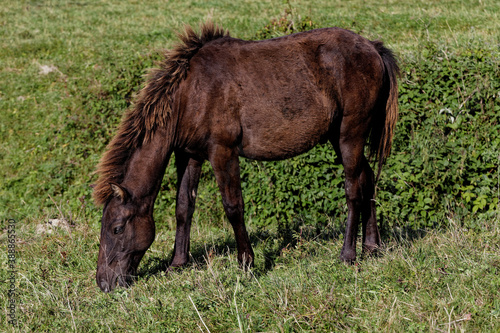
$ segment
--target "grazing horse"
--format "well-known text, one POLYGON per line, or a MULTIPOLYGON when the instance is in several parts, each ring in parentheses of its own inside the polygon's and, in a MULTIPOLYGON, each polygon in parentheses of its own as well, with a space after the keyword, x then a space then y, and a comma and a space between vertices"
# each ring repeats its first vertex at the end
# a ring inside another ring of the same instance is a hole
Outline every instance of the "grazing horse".
POLYGON ((374 185, 384 161, 389 153, 398 112, 397 99, 397 77, 399 69, 391 51, 378 41, 370 41, 352 32, 338 28, 323 28, 262 41, 248 41, 232 38, 227 32, 211 23, 201 25, 199 34, 187 27, 178 45, 166 55, 159 67, 151 72, 144 87, 138 95, 132 108, 127 111, 116 135, 109 144, 97 168, 98 179, 94 189, 94 199, 98 205, 104 205, 96 279, 99 286, 105 293, 113 290, 117 284, 127 286, 155 236, 153 208, 170 155, 175 152, 178 181, 175 213, 177 224, 173 257, 170 267, 179 267, 187 264, 190 244, 190 230, 202 165, 207 159, 213 168, 227 218, 234 229, 239 263, 245 267, 253 264, 254 254, 244 222, 244 206, 241 188, 239 156, 257 160, 278 160, 290 158, 306 152, 318 144, 330 141, 344 168, 348 212, 344 242, 340 257, 342 261, 353 262, 356 257, 356 239, 360 219, 362 223, 363 250, 369 252, 376 250, 380 244, 374 200, 374 185), (379 164, 376 178, 364 153, 365 144, 369 147, 370 157, 379 164))

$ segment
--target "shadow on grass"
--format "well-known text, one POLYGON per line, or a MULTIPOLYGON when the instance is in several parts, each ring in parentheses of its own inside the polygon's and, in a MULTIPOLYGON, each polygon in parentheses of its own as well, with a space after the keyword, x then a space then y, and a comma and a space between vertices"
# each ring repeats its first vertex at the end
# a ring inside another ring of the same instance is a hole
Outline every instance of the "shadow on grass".
MULTIPOLYGON (((421 229, 414 229, 409 226, 399 227, 388 227, 383 219, 379 222, 380 228, 380 232, 382 240, 384 243, 394 242, 400 246, 409 246, 416 241, 423 238, 427 235, 428 231, 421 229)), ((435 228, 440 228, 436 224, 435 228)))
MULTIPOLYGON (((264 265, 255 268, 254 274, 261 275, 273 269, 277 260, 284 249, 295 247, 299 242, 308 241, 336 241, 344 231, 344 226, 328 224, 307 225, 302 218, 298 218, 289 223, 280 224, 275 230, 260 228, 250 233, 250 240, 254 249, 259 248, 256 255, 261 252, 264 257, 257 260, 264 259, 264 265)), ((232 232, 227 232, 216 238, 211 238, 211 242, 198 242, 192 245, 189 265, 194 264, 197 269, 206 269, 208 257, 220 257, 230 255, 236 256, 236 241, 232 232)), ((414 242, 422 238, 428 233, 424 230, 414 230, 409 227, 399 228, 384 228, 382 223, 381 233, 382 240, 386 243, 393 242, 401 246, 409 246, 414 242)), ((142 263, 137 277, 144 278, 161 274, 166 271, 172 259, 173 253, 166 257, 155 256, 142 263)), ((363 261, 363 255, 359 258, 363 261)))
MULTIPOLYGON (((264 228, 260 228, 254 231, 249 234, 251 244, 254 249, 260 248, 264 257, 264 263, 263 267, 256 267, 255 274, 264 274, 268 271, 274 268, 276 259, 280 256, 283 249, 294 247, 301 241, 336 240, 343 231, 343 227, 335 227, 330 224, 319 224, 314 226, 305 224, 303 220, 299 218, 289 223, 280 224, 275 230, 271 230, 264 228)), ((194 263, 199 269, 205 269, 208 256, 223 256, 229 254, 236 255, 236 241, 232 232, 228 232, 215 239, 212 237, 210 242, 198 242, 192 245, 190 253, 190 264, 194 263)), ((173 256, 173 252, 167 257, 159 257, 161 256, 150 257, 142 263, 137 276, 141 278, 161 274, 168 268, 173 256)))

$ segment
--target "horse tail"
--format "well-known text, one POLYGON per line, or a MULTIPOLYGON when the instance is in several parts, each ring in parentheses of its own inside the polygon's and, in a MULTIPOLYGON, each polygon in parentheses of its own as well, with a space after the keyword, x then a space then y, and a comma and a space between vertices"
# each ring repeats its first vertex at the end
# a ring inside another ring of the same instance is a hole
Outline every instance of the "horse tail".
POLYGON ((399 75, 399 69, 396 58, 391 50, 385 47, 381 41, 373 41, 372 43, 382 60, 384 68, 384 75, 382 92, 379 98, 378 114, 374 116, 370 136, 370 154, 378 163, 378 169, 376 179, 378 181, 381 171, 383 165, 390 152, 396 123, 398 118, 398 85, 397 78, 399 75))
POLYGON ((157 128, 164 128, 169 126, 169 120, 172 113, 173 96, 180 84, 187 76, 190 61, 205 44, 213 40, 230 36, 223 29, 209 22, 200 26, 200 33, 196 33, 190 26, 186 26, 184 34, 179 35, 180 43, 171 50, 166 52, 164 60, 160 64, 159 68, 152 70, 149 74, 144 87, 135 98, 134 106, 127 111, 122 120, 117 133, 108 145, 105 152, 100 161, 96 171, 99 177, 94 187, 93 196, 96 204, 100 205, 105 203, 111 197, 112 193, 109 182, 121 183, 126 172, 127 162, 133 152, 144 144, 150 142, 157 128))

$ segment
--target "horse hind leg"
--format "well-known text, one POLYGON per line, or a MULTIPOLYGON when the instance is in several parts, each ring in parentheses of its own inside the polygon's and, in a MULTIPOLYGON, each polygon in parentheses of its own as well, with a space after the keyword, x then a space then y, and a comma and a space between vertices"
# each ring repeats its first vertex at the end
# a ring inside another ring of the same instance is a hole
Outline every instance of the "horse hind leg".
POLYGON ((347 201, 348 213, 344 236, 344 241, 340 256, 341 260, 348 263, 353 263, 356 259, 356 244, 359 224, 364 206, 364 198, 363 184, 366 177, 362 176, 364 172, 364 141, 362 135, 355 135, 352 131, 342 130, 346 125, 339 127, 339 132, 333 136, 331 141, 338 156, 342 162, 344 168, 346 203, 347 201))
POLYGON ((361 204, 362 203, 361 196, 361 188, 359 182, 359 175, 356 169, 357 168, 345 162, 350 160, 343 157, 345 177, 345 189, 348 212, 344 237, 344 241, 340 256, 340 259, 346 262, 351 263, 355 261, 356 257, 356 240, 358 232, 358 227, 360 218, 361 204))
POLYGON ((363 155, 363 168, 360 177, 360 183, 362 190, 362 213, 361 211, 363 251, 366 254, 373 254, 380 246, 380 235, 377 224, 375 202, 374 198, 375 187, 374 174, 366 158, 363 155))
POLYGON ((201 162, 181 153, 177 153, 176 158, 177 173, 178 179, 176 205, 176 219, 177 223, 175 240, 174 253, 172 261, 168 270, 177 267, 181 267, 188 263, 190 243, 190 231, 192 218, 194 211, 198 185, 201 172, 202 162, 201 162))
POLYGON ((343 143, 334 144, 335 149, 340 156, 344 167, 345 179, 345 189, 348 212, 344 237, 344 243, 341 252, 340 259, 351 264, 356 258, 356 244, 360 219, 362 223, 362 231, 363 251, 366 253, 373 253, 380 245, 380 237, 377 225, 374 197, 374 174, 364 154, 364 143, 360 140, 353 140, 351 137, 350 140, 344 140, 343 143))

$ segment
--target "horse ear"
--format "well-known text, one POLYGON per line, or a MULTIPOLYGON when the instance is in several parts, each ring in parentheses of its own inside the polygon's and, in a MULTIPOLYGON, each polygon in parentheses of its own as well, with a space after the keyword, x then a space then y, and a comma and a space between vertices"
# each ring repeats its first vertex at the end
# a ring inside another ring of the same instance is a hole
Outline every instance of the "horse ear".
POLYGON ((118 198, 120 199, 121 203, 124 203, 128 200, 130 196, 128 192, 125 188, 120 185, 116 183, 109 183, 110 186, 113 192, 113 195, 118 198))

